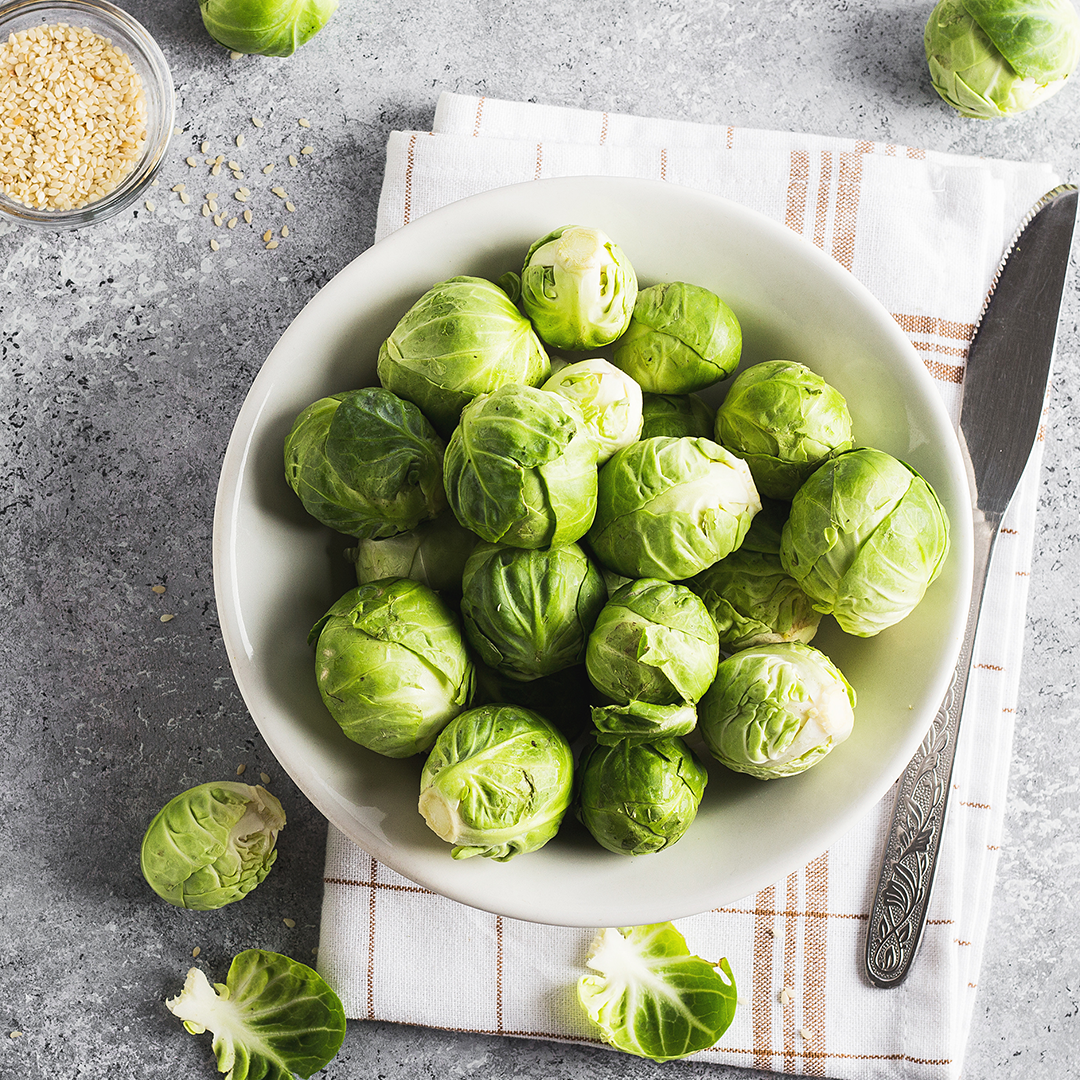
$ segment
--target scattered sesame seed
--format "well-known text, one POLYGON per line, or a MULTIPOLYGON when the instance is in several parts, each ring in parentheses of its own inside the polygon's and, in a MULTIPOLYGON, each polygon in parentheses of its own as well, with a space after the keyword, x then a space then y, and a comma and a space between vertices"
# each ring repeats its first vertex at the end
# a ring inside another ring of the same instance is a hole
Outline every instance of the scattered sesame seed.
POLYGON ((211 169, 211 175, 215 176, 219 175, 221 170, 220 164, 215 163, 211 169))
POLYGON ((296 926, 296 921, 290 918, 286 917, 282 919, 285 926, 291 929, 296 926))
POLYGON ((199 946, 195 946, 192 950, 191 954, 193 958, 197 958, 201 954, 201 949, 199 946))
POLYGON ((237 766, 236 771, 236 775, 241 775, 245 772, 246 768, 245 764, 242 763, 237 766))
POLYGON ((150 187, 158 187, 160 186, 160 182, 158 178, 155 178, 151 183, 150 187))
POLYGON ((189 194, 185 191, 181 191, 179 194, 180 201, 185 205, 190 203, 191 199, 189 194))
POLYGON ((234 179, 238 181, 244 179, 244 173, 239 170, 233 170, 232 172, 234 179))
POLYGON ((172 130, 172 134, 177 135, 181 135, 183 130, 179 127, 174 126, 172 130))
POLYGON ((144 204, 147 211, 153 213, 155 209, 155 205, 151 200, 146 200, 144 204))
POLYGON ((290 166, 295 167, 298 165, 298 159, 295 155, 291 154, 288 157, 288 159, 290 166))
POLYGON ((267 250, 274 250, 279 246, 279 242, 276 240, 270 240, 265 246, 267 250))
POLYGON ((261 118, 253 116, 251 118, 251 122, 254 126, 258 128, 263 128, 264 122, 261 118))
POLYGON ((811 1041, 813 1033, 806 1027, 800 1027, 797 1032, 804 1041, 811 1041))
POLYGON ((223 213, 216 213, 213 219, 214 224, 219 227, 223 224, 224 217, 223 213))
POLYGON ((263 784, 269 784, 270 780, 270 776, 265 772, 260 772, 260 778, 263 784))
POLYGON ((212 237, 209 242, 210 249, 214 251, 218 251, 220 246, 218 241, 212 237))
POLYGON ((14 1030, 9 1033, 9 1039, 17 1039, 23 1036, 23 1032, 19 1030, 14 1030))
POLYGON ((174 192, 180 192, 185 190, 186 185, 182 183, 176 183, 170 190, 174 192))
POLYGON ((215 191, 211 191, 206 193, 205 197, 207 201, 215 200, 219 197, 219 193, 215 191))
POLYGON ((306 128, 310 128, 311 125, 309 120, 305 118, 300 118, 298 121, 299 126, 306 128))
POLYGON ((275 186, 270 190, 280 198, 284 199, 287 194, 284 188, 280 186, 275 186))
POLYGON ((227 164, 229 169, 233 171, 238 171, 241 167, 238 162, 231 160, 227 162, 227 164))
POLYGON ((160 584, 156 584, 151 587, 152 591, 156 594, 161 595, 166 592, 166 586, 160 584))
POLYGON ((313 147, 309 145, 304 147, 300 150, 300 154, 305 156, 313 154, 313 147))
POLYGON ((280 235, 283 237, 289 237, 289 228, 287 224, 282 224, 280 231, 280 235))
POLYGON ((226 224, 229 229, 232 229, 236 227, 238 220, 236 217, 231 217, 226 224))
POLYGON ((250 208, 243 210, 243 217, 245 222, 249 224, 252 222, 252 212, 250 208))
POLYGON ((210 165, 214 165, 217 161, 217 159, 212 157, 208 157, 203 164, 210 165))
POLYGON ((296 208, 294 204, 290 201, 286 201, 285 205, 288 212, 295 212, 296 208))
POLYGON ((264 175, 268 175, 272 172, 274 168, 274 164, 270 163, 265 166, 262 170, 264 175))
POLYGON ((201 212, 203 217, 209 217, 211 213, 210 208, 208 204, 204 203, 201 208, 201 212))
POLYGON ((243 147, 245 143, 245 138, 242 133, 238 133, 235 138, 235 143, 237 147, 243 147))
POLYGON ((267 242, 271 240, 273 236, 272 230, 268 229, 263 235, 262 239, 267 242))
POLYGON ((781 1004, 786 1005, 794 1001, 794 995, 790 988, 784 986, 781 990, 778 996, 781 1004))
POLYGON ((237 60, 243 57, 244 54, 242 52, 233 50, 234 51, 230 51, 230 58, 233 60, 237 60))
POLYGON ((171 621, 175 618, 175 614, 164 614, 160 616, 160 622, 165 623, 171 621))
POLYGON ((202 154, 208 154, 210 149, 210 145, 209 141, 202 141, 200 148, 202 154))
POLYGON ((238 201, 242 202, 247 201, 248 195, 244 194, 243 190, 241 189, 234 192, 234 198, 238 201))

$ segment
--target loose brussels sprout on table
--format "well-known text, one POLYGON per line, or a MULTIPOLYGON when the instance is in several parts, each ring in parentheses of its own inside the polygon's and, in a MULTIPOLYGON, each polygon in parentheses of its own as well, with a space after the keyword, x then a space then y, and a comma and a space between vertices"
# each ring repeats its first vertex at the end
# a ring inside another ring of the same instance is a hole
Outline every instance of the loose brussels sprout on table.
POLYGON ((521 275, 521 305, 542 339, 550 347, 575 351, 598 348, 614 341, 624 332, 633 312, 637 291, 637 279, 629 260, 618 246, 599 229, 566 225, 536 240, 527 253, 521 275))
POLYGON ((500 861, 543 847, 556 833, 572 797, 573 754, 565 738, 549 721, 529 710, 509 704, 491 704, 463 712, 441 732, 423 768, 418 809, 431 829, 453 847, 450 853, 458 859, 481 855, 500 861))
POLYGON ((738 548, 761 503, 746 462, 709 439, 655 437, 634 444, 616 453, 599 471, 596 517, 587 537, 597 557, 607 568, 631 578, 651 577, 672 580, 688 578, 738 548))
POLYGON ((597 444, 598 464, 603 464, 618 450, 639 440, 642 423, 642 392, 638 383, 603 358, 594 358, 563 365, 543 385, 543 389, 563 395, 577 405, 597 444))
POLYGON ((541 550, 516 548, 479 542, 466 564, 462 584, 463 593, 461 609, 467 638, 486 665, 515 679, 527 681, 555 673, 584 661, 586 641, 608 596, 601 573, 576 543, 541 550))
POLYGON ((201 784, 176 796, 154 817, 143 838, 140 862, 143 876, 157 894, 175 906, 198 910, 213 910, 243 898, 265 879, 276 859, 275 841, 286 820, 281 803, 264 788, 231 781, 201 784))
POLYGON ((457 616, 433 590, 418 582, 402 578, 389 578, 359 586, 345 594, 314 626, 309 637, 316 650, 315 672, 322 700, 347 737, 373 751, 392 758, 407 757, 429 749, 442 728, 469 705, 476 677, 457 616))
POLYGON ((829 457, 852 446, 851 421, 846 402, 841 394, 805 365, 785 360, 772 360, 751 366, 737 376, 716 413, 715 437, 719 443, 747 462, 760 495, 789 501, 806 478, 829 457))
POLYGON ((687 734, 696 724, 695 704, 713 682, 719 660, 718 631, 703 602, 686 586, 655 579, 639 579, 617 590, 601 611, 587 643, 586 667, 594 686, 614 702, 613 706, 594 706, 593 721, 600 735, 651 738, 687 734))
POLYGON ((715 410, 696 394, 672 395, 643 393, 641 440, 657 436, 714 438, 715 410))
POLYGON ((605 848, 618 854, 639 855, 660 851, 679 841, 695 818, 708 778, 705 768, 690 748, 680 738, 666 738, 647 742, 621 740, 611 745, 591 744, 583 753, 578 769, 577 815, 593 837, 605 848))
POLYGON ((218 43, 235 52, 282 57, 289 56, 312 37, 327 23, 338 7, 338 0, 199 0, 200 13, 206 30, 218 43))
POLYGON ((578 409, 568 398, 523 385, 509 385, 469 402, 450 440, 444 462, 444 480, 447 498, 458 521, 488 542, 527 548, 557 546, 578 540, 588 529, 595 513, 597 477, 596 446, 578 409))
POLYGON ((871 637, 909 615, 940 572, 949 548, 949 527, 946 513, 931 486, 909 466, 879 450, 861 448, 842 453, 818 469, 796 494, 783 532, 780 555, 785 569, 795 578, 820 612, 833 615, 843 631, 859 637, 871 637))
POLYGON ((742 347, 741 326, 734 312, 720 297, 708 290, 692 284, 675 282, 654 285, 638 292, 630 325, 616 345, 613 356, 614 364, 633 377, 646 391, 665 394, 685 394, 704 389, 729 376, 738 365, 742 347))
POLYGON ((516 308, 505 292, 492 282, 477 277, 459 276, 435 285, 410 308, 380 348, 377 363, 378 380, 387 389, 416 404, 444 436, 450 436, 465 405, 479 394, 489 393, 506 384, 540 385, 550 376, 550 362, 528 319, 516 308))
POLYGON ((809 769, 849 736, 854 725, 855 692, 829 658, 811 646, 795 642, 750 648, 736 653, 721 662, 716 680, 700 702, 698 728, 711 754, 726 767, 763 779, 793 775, 809 769))
POLYGON ((310 516, 331 528, 361 538, 388 537, 414 528, 421 522, 438 515, 447 506, 442 481, 444 443, 416 406, 377 386, 330 396, 310 404, 297 417, 285 441, 284 458, 286 479, 310 516))
POLYGON ((942 99, 964 116, 981 119, 997 119, 1029 109, 1062 89, 1080 61, 1080 18, 1070 0, 941 0, 931 12, 924 31, 924 48, 933 86, 942 99))

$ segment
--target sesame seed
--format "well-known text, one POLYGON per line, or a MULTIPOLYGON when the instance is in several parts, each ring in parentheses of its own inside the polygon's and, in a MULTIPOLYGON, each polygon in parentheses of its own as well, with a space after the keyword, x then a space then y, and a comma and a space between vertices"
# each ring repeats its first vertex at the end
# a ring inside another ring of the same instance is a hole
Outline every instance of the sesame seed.
POLYGON ((261 772, 260 775, 261 782, 265 785, 270 783, 270 776, 265 772, 261 772))
POLYGON ((230 52, 230 58, 233 60, 237 60, 243 57, 243 53, 239 51, 234 50, 230 52))
POLYGON ((283 187, 279 186, 274 186, 271 190, 274 194, 283 199, 286 198, 287 193, 283 187))
POLYGON ((211 174, 215 176, 219 175, 221 170, 220 164, 215 163, 211 169, 211 174))
POLYGON ((178 183, 173 186, 170 190, 174 192, 180 192, 186 189, 186 185, 183 183, 178 183))
POLYGON ((175 614, 164 614, 160 616, 160 622, 165 623, 171 621, 175 618, 175 614))
POLYGON ((238 181, 243 179, 244 175, 242 171, 238 170, 233 170, 233 175, 234 179, 238 181))
POLYGON ((159 187, 160 183, 159 179, 155 178, 151 183, 150 187, 159 187))
POLYGON ((191 199, 189 194, 185 191, 181 191, 179 194, 180 201, 185 205, 190 203, 191 199))
POLYGON ((299 126, 306 128, 310 128, 311 125, 309 120, 305 118, 300 118, 298 121, 299 126))
POLYGON ((295 920, 286 917, 282 919, 285 926, 291 929, 296 926, 295 920))
POLYGON ((248 200, 248 195, 244 193, 243 189, 239 189, 234 194, 234 198, 238 201, 244 202, 248 200))
POLYGON ((245 138, 242 133, 238 133, 235 138, 235 143, 237 147, 243 147, 245 143, 245 138))
POLYGON ((279 242, 276 240, 270 240, 265 246, 267 250, 274 250, 279 246, 279 242))
POLYGON ((794 1000, 794 995, 790 989, 786 986, 781 989, 781 990, 778 996, 779 1001, 782 1005, 786 1005, 790 1003, 794 1000))
POLYGON ((9 1033, 9 1038, 14 1040, 19 1038, 23 1036, 23 1032, 19 1030, 14 1030, 9 1033))
POLYGON ((313 154, 313 147, 309 145, 304 147, 300 150, 300 154, 307 156, 313 154))
POLYGON ((191 956, 196 959, 201 953, 201 947, 195 946, 191 952, 191 956))
POLYGON ((270 163, 265 166, 262 170, 264 175, 268 175, 272 172, 274 168, 274 164, 270 163))
POLYGON ((241 775, 245 772, 246 768, 245 764, 242 763, 237 766, 236 771, 236 775, 241 775))
POLYGON ((230 160, 227 164, 229 169, 233 171, 238 171, 241 167, 236 161, 230 160))
POLYGON ((236 227, 238 220, 236 217, 233 217, 228 220, 227 224, 227 228, 232 229, 236 227))
POLYGON ((283 237, 288 237, 290 232, 288 225, 282 224, 280 231, 280 235, 283 237))
POLYGON ((174 126, 172 130, 172 134, 177 135, 181 135, 183 130, 179 127, 174 126))
POLYGON ((209 153, 210 147, 209 141, 203 141, 200 146, 200 150, 204 155, 209 153))
POLYGON ((218 251, 220 246, 218 241, 212 237, 209 242, 210 249, 214 251, 218 251))
POLYGON ((252 222, 252 211, 249 209, 245 209, 243 212, 243 217, 245 222, 249 224, 252 222))
POLYGON ((156 594, 161 595, 166 592, 166 586, 160 584, 156 584, 151 587, 152 591, 156 594))
POLYGON ((296 167, 298 164, 298 159, 295 155, 291 154, 288 157, 288 161, 291 167, 296 167))
POLYGON ((219 213, 214 215, 213 221, 216 226, 220 227, 223 223, 224 215, 221 213, 219 213))
POLYGON ((296 208, 294 204, 290 201, 286 201, 285 205, 288 212, 295 212, 296 208))
POLYGON ((203 164, 209 165, 213 165, 217 162, 217 158, 212 157, 208 157, 203 164))
POLYGON ((251 118, 251 122, 254 126, 258 128, 263 128, 264 122, 261 118, 253 116, 251 118))
POLYGON ((198 159, 192 156, 186 157, 186 164, 191 168, 197 167, 198 163, 198 159))
POLYGON ((201 214, 205 217, 209 217, 211 213, 209 205, 210 204, 204 203, 201 208, 201 214))
POLYGON ((798 1033, 804 1041, 811 1041, 813 1033, 807 1028, 805 1026, 798 1029, 798 1033))
POLYGON ((151 200, 146 200, 144 204, 145 208, 148 212, 153 213, 155 209, 155 205, 151 200))
POLYGON ((271 240, 273 235, 272 230, 268 229, 263 235, 262 239, 267 242, 271 240))

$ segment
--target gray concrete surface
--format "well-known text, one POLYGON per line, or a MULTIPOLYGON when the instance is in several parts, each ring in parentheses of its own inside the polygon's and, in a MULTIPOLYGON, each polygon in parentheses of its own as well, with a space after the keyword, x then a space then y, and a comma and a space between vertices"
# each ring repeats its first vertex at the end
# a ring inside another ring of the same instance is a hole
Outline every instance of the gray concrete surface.
MULTIPOLYGON (((736 0, 732 2, 452 0, 380 6, 345 0, 328 28, 292 58, 230 60, 203 32, 195 0, 122 0, 158 38, 172 65, 179 96, 178 126, 153 216, 137 209, 91 231, 48 235, 0 227, 0 1078, 153 1080, 214 1075, 205 1041, 187 1037, 161 1001, 176 991, 195 945, 220 969, 237 950, 254 944, 305 958, 317 943, 325 824, 275 764, 235 689, 218 631, 211 571, 211 528, 218 467, 246 388, 278 336, 317 289, 372 240, 386 136, 394 128, 427 127, 440 89, 725 124, 862 136, 951 151, 1054 162, 1065 176, 1080 178, 1080 88, 1069 89, 1028 116, 994 124, 963 120, 935 99, 924 74, 920 34, 931 3, 906 0, 736 0), (152 813, 182 787, 231 773, 240 764, 269 774, 290 811, 278 868, 242 907, 195 915, 154 901, 138 873, 138 841, 152 813), (222 148, 253 114, 283 146, 302 145, 292 117, 311 116, 314 155, 288 176, 297 207, 287 242, 267 253, 254 232, 237 230, 228 258, 210 254, 203 220, 167 191, 190 178, 183 159, 205 138, 222 148)), ((1080 697, 1077 686, 1080 508, 1077 401, 1080 396, 1080 280, 1073 269, 1063 320, 1049 425, 1010 801, 992 923, 964 1076, 969 1080, 1062 1078, 1078 1074, 1080 951, 1075 898, 1080 890, 1080 697)), ((653 1078, 661 1067, 605 1051, 354 1022, 327 1079, 413 1080, 418 1077, 653 1078)), ((667 1074, 723 1080, 756 1074, 684 1064, 667 1074)))

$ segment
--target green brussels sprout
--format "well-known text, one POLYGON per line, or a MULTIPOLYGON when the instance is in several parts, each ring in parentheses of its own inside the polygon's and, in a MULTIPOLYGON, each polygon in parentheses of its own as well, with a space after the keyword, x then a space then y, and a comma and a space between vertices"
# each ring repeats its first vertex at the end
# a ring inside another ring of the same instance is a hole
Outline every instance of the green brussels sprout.
POLYGON ((377 361, 377 375, 382 386, 415 403, 446 438, 454 430, 463 407, 477 395, 490 392, 505 384, 540 385, 550 375, 550 361, 532 326, 500 287, 479 277, 458 276, 435 285, 410 308, 380 348, 377 361))
POLYGON ((521 276, 521 304, 542 340, 551 347, 576 351, 596 348, 611 343, 624 332, 633 312, 637 291, 637 279, 631 264, 620 248, 599 229, 566 225, 533 242, 527 254, 521 276))
POLYGON ((509 385, 475 399, 462 411, 461 422, 450 439, 444 462, 444 483, 449 503, 459 522, 486 541, 526 548, 557 546, 578 540, 590 528, 596 508, 596 446, 577 407, 565 397, 522 385, 509 385))
POLYGON ((316 678, 323 702, 348 738, 375 752, 391 758, 404 758, 429 749, 441 729, 469 705, 476 676, 457 617, 432 588, 406 578, 389 578, 362 585, 344 594, 314 626, 308 639, 315 647, 316 678))
POLYGON ((596 557, 608 568, 629 578, 651 577, 672 580, 687 579, 739 547, 753 517, 761 507, 748 464, 710 439, 653 437, 620 450, 599 470, 596 515, 587 537, 596 557))
POLYGON ((639 855, 663 850, 679 840, 695 818, 708 778, 706 769, 697 756, 680 738, 667 738, 652 742, 623 742, 607 746, 593 743, 583 753, 577 772, 577 816, 601 846, 618 854, 639 855))
POLYGON ((880 451, 862 447, 840 454, 818 469, 797 492, 783 534, 780 554, 783 565, 822 613, 833 615, 843 631, 862 637, 871 637, 910 614, 939 573, 949 550, 949 518, 930 485, 909 466, 880 451))
POLYGON ((639 926, 601 929, 591 943, 585 963, 591 971, 578 981, 578 1000, 604 1042, 621 1051, 660 1062, 680 1059, 714 1046, 732 1022, 737 1006, 737 990, 727 958, 712 962, 690 953, 683 935, 669 922, 639 926))
POLYGON ((507 271, 496 279, 496 284, 504 291, 515 306, 519 304, 521 297, 521 278, 519 273, 515 271, 507 271))
POLYGON ((639 292, 628 328, 615 347, 613 358, 615 365, 632 376, 646 391, 664 394, 686 394, 706 388, 729 376, 739 364, 742 347, 741 326, 734 312, 719 296, 700 286, 679 282, 654 285, 639 292))
POLYGON ((675 395, 643 393, 641 440, 657 436, 714 438, 715 410, 696 394, 675 395))
POLYGON ((601 574, 577 543, 537 551, 479 542, 466 563, 463 577, 461 610, 466 636, 481 659, 491 668, 519 681, 531 681, 583 662, 587 638, 608 597, 601 574))
POLYGON ((837 667, 822 652, 804 643, 790 642, 749 648, 736 653, 721 662, 715 682, 700 701, 698 729, 710 753, 727 768, 763 779, 794 775, 807 770, 849 737, 853 727, 856 694, 837 667))
POLYGON ((175 906, 197 910, 213 910, 241 899, 265 879, 276 859, 275 840, 287 821, 280 802, 264 788, 231 781, 201 784, 174 797, 152 820, 142 840, 140 864, 143 876, 157 894, 175 906))
POLYGON ((418 808, 426 823, 440 838, 453 845, 451 855, 458 859, 481 855, 500 861, 540 848, 555 835, 571 801, 573 781, 573 756, 567 740, 550 722, 535 712, 511 704, 490 704, 463 712, 441 732, 423 768, 418 808))
POLYGON ((685 708, 700 700, 715 676, 719 659, 718 631, 702 601, 686 586, 656 579, 639 579, 619 588, 601 610, 586 645, 586 668, 593 685, 617 705, 629 706, 625 711, 613 709, 593 710, 594 722, 604 733, 659 737, 689 733, 696 721, 695 710, 685 708))
POLYGON ((787 360, 771 360, 747 368, 737 376, 716 413, 715 440, 748 463, 760 495, 789 501, 804 481, 826 459, 852 446, 850 415, 844 397, 807 366, 787 360))
POLYGON ((206 30, 215 41, 234 52, 283 57, 290 56, 325 26, 338 7, 338 0, 199 0, 200 13, 206 30))
POLYGON ((997 119, 1029 109, 1061 90, 1080 60, 1080 18, 1070 0, 941 0, 931 12, 924 31, 924 47, 932 83, 940 97, 964 116, 981 119, 997 119))
POLYGON ((345 555, 354 563, 358 585, 390 577, 405 577, 418 581, 441 593, 453 596, 460 596, 462 575, 467 560, 477 542, 476 535, 462 526, 448 509, 433 519, 423 522, 414 529, 385 539, 362 539, 355 548, 346 549, 345 555))
POLYGON ((640 386, 629 376, 603 358, 592 358, 560 366, 543 385, 542 389, 563 395, 577 405, 597 444, 599 465, 605 463, 617 450, 639 440, 642 421, 642 394, 640 386))
POLYGON ((307 512, 327 527, 361 538, 385 538, 410 529, 440 513, 447 506, 442 481, 444 443, 417 407, 377 386, 330 396, 312 403, 298 415, 284 443, 285 477, 307 512))
POLYGON ((678 702, 671 704, 658 704, 637 700, 624 704, 609 702, 591 705, 590 712, 594 736, 597 743, 604 745, 618 745, 625 742, 645 742, 689 734, 696 727, 697 719, 696 704, 688 702, 678 702))
POLYGON ((181 993, 164 1003, 191 1034, 214 1033, 212 1048, 221 1074, 226 1074, 226 1080, 291 1080, 294 1073, 308 1078, 333 1060, 342 1045, 346 1030, 345 1011, 337 994, 315 970, 288 957, 270 951, 249 949, 234 956, 224 984, 212 984, 198 967, 189 968, 181 993))

